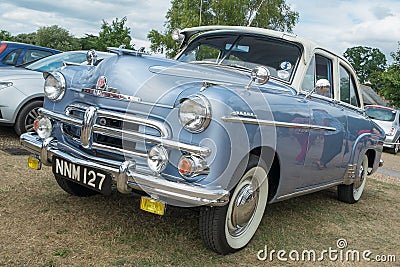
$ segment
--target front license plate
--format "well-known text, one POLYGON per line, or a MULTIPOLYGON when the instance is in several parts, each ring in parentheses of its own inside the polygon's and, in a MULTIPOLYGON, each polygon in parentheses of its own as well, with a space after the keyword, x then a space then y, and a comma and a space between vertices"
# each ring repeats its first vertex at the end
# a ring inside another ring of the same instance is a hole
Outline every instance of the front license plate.
POLYGON ((53 173, 57 176, 74 182, 98 192, 107 195, 111 194, 111 187, 112 179, 111 174, 98 169, 85 166, 73 163, 67 160, 53 156, 53 160, 52 169, 53 173))
POLYGON ((165 203, 158 201, 148 197, 141 197, 140 208, 145 211, 159 215, 164 215, 165 211, 165 203))

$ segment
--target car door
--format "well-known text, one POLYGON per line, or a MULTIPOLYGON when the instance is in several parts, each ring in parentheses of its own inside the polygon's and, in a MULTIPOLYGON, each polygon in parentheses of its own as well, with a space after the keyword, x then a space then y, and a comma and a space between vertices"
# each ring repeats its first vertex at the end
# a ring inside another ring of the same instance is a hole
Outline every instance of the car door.
POLYGON ((340 105, 337 99, 336 81, 337 77, 336 72, 337 61, 336 57, 323 51, 316 51, 310 64, 303 82, 303 89, 310 86, 314 87, 317 81, 321 79, 325 79, 329 81, 331 85, 329 89, 315 92, 307 99, 310 109, 310 123, 312 127, 309 132, 307 152, 305 158, 302 178, 298 181, 297 190, 302 190, 311 187, 316 187, 340 180, 343 176, 345 172, 346 166, 343 166, 343 158, 346 143, 343 141, 346 139, 347 119, 346 113, 340 105))
POLYGON ((369 133, 372 131, 371 126, 365 118, 364 112, 361 110, 362 104, 360 94, 360 92, 357 85, 356 78, 349 65, 345 61, 340 61, 339 66, 339 75, 340 81, 339 85, 340 99, 340 105, 345 112, 348 118, 348 125, 347 129, 348 135, 344 152, 344 157, 343 159, 344 163, 348 163, 351 157, 352 149, 359 136, 365 133, 369 133))

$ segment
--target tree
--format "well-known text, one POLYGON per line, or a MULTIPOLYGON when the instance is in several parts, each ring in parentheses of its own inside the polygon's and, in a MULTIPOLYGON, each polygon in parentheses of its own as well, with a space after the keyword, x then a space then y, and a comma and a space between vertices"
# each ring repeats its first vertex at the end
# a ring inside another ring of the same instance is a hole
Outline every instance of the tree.
POLYGON ((392 52, 391 55, 394 59, 394 63, 388 67, 386 71, 382 72, 378 72, 371 75, 371 79, 373 84, 373 89, 375 90, 388 101, 392 104, 399 107, 400 105, 400 41, 399 46, 397 52, 392 52))
POLYGON ((119 21, 118 18, 112 21, 111 25, 103 19, 103 21, 97 42, 97 49, 101 51, 106 51, 108 47, 118 47, 124 44, 128 48, 133 48, 130 43, 131 41, 130 32, 130 28, 125 26, 127 20, 126 16, 119 21))
POLYGON ((349 48, 344 52, 344 57, 351 63, 355 70, 358 76, 360 83, 365 84, 363 83, 370 82, 370 74, 377 72, 383 72, 386 67, 386 58, 384 54, 380 50, 376 48, 358 46, 356 47, 349 48))
POLYGON ((171 40, 171 34, 174 29, 182 29, 188 27, 212 25, 227 25, 248 26, 251 21, 252 26, 290 32, 298 20, 299 14, 291 10, 284 0, 198 0, 194 1, 190 0, 171 0, 172 7, 167 12, 164 32, 160 32, 154 29, 149 32, 148 37, 151 42, 150 49, 154 52, 165 52, 168 57, 172 57, 177 53, 178 49, 177 45, 171 40))
POLYGON ((24 43, 36 45, 36 32, 31 33, 25 34, 26 33, 19 34, 13 38, 14 41, 24 43))
POLYGON ((12 35, 10 34, 11 33, 5 30, 0 30, 0 40, 7 41, 12 41, 12 35))
POLYGON ((41 27, 36 33, 36 45, 57 49, 63 51, 67 51, 80 49, 80 45, 78 40, 70 34, 68 30, 62 28, 56 25, 46 27, 41 27))

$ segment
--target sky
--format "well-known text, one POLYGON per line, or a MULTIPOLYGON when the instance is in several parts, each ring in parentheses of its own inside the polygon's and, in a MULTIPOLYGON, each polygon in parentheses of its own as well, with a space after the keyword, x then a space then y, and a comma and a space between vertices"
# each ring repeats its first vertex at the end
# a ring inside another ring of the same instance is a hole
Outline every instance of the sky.
MULTIPOLYGON (((146 36, 151 29, 164 30, 165 16, 170 6, 170 0, 115 0, 111 1, 99 0, 0 0, 0 30, 8 30, 12 35, 34 32, 44 26, 58 25, 66 29, 73 35, 77 37, 82 37, 86 34, 98 35, 103 19, 110 23, 116 18, 127 17, 126 26, 130 27, 132 40, 137 48, 144 46, 148 48, 149 44, 146 36)), ((299 20, 292 32, 298 35, 313 40, 342 55, 347 48, 357 46, 366 46, 378 49, 385 54, 390 63, 392 59, 389 54, 398 50, 400 38, 400 0, 381 0, 377 1, 359 0, 286 0, 287 4, 291 6, 292 10, 299 12, 299 20)))

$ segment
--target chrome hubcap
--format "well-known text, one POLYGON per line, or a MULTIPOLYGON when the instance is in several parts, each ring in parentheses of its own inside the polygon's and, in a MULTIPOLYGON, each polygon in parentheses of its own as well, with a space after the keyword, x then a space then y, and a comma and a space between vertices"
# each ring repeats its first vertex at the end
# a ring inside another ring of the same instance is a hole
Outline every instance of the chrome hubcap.
POLYGON ((229 227, 229 231, 232 236, 240 236, 247 228, 253 218, 254 215, 257 208, 259 196, 259 191, 257 186, 255 190, 250 180, 246 182, 240 189, 235 199, 234 199, 231 216, 231 221, 232 225, 229 227))

